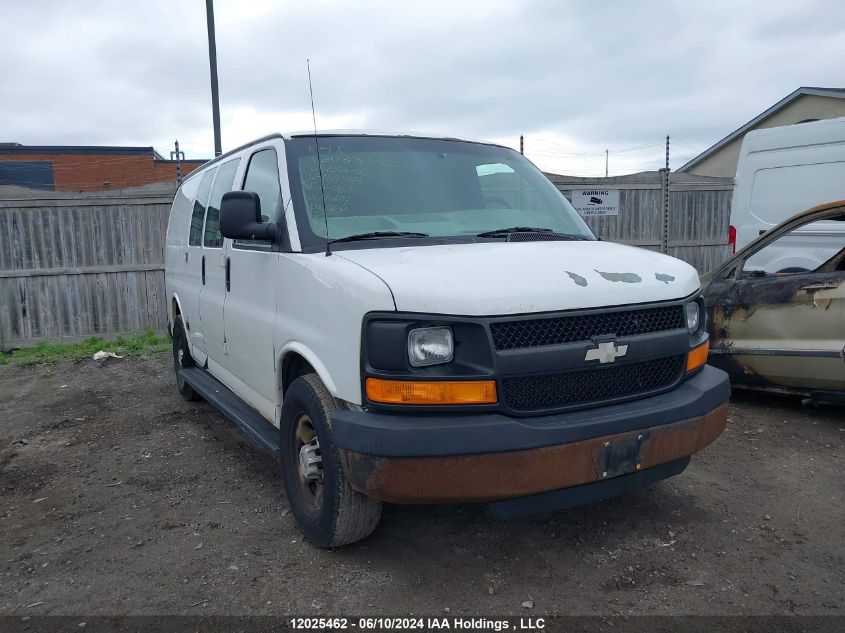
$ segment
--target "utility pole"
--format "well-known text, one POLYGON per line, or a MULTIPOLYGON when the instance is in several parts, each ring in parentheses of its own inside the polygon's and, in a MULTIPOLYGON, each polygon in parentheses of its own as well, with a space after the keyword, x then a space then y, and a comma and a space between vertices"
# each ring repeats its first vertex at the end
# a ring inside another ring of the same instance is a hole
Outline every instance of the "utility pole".
POLYGON ((609 151, 610 150, 606 149, 606 163, 605 176, 607 179, 609 172, 609 151))
POLYGON ((669 167, 669 163, 670 141, 670 137, 667 133, 666 139, 665 156, 665 168, 668 173, 669 167))
POLYGON ((213 7, 213 0, 206 0, 207 24, 209 53, 210 73, 214 134, 215 156, 221 156, 222 150, 220 123, 218 82, 215 29, 213 7))
POLYGON ((520 154, 524 154, 524 139, 523 135, 520 135, 520 154))
POLYGON ((181 175, 181 162, 184 158, 184 152, 180 151, 179 146, 178 139, 174 142, 175 150, 170 152, 170 156, 171 160, 176 160, 176 175, 177 185, 181 185, 182 180, 181 175))

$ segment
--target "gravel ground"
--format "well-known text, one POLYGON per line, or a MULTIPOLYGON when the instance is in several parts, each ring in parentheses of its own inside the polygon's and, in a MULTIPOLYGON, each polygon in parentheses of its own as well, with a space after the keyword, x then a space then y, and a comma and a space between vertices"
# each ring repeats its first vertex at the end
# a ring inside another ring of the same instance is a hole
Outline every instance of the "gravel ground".
POLYGON ((0 369, 0 615, 193 614, 331 615, 424 614, 478 615, 613 614, 797 614, 842 615, 845 604, 845 529, 843 455, 845 418, 840 408, 806 412, 795 399, 736 394, 725 434, 694 459, 684 474, 628 496, 543 518, 499 523, 481 506, 387 506, 379 530, 366 541, 339 550, 323 551, 303 541, 293 522, 273 461, 245 442, 238 432, 206 403, 185 403, 177 394, 167 354, 145 359, 66 362, 50 366, 0 369))

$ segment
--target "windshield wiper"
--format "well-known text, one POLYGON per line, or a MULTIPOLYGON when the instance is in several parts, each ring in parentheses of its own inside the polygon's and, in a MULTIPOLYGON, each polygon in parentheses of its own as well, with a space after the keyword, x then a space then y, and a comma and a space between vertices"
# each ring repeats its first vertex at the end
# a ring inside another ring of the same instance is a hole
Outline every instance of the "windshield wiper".
POLYGON ((479 233, 475 236, 480 237, 505 237, 510 234, 519 232, 536 233, 550 233, 554 230, 547 228, 530 227, 520 226, 513 226, 515 227, 504 228, 487 231, 479 233))
POLYGON ((397 231, 375 231, 356 234, 330 240, 330 243, 346 242, 353 241, 399 237, 409 237, 418 238, 429 237, 428 233, 397 231))
POLYGON ((548 228, 526 227, 518 226, 488 231, 477 234, 477 237, 491 238, 500 237, 507 237, 514 233, 529 233, 552 234, 556 239, 569 240, 581 240, 585 241, 590 239, 582 235, 566 233, 560 233, 548 228))

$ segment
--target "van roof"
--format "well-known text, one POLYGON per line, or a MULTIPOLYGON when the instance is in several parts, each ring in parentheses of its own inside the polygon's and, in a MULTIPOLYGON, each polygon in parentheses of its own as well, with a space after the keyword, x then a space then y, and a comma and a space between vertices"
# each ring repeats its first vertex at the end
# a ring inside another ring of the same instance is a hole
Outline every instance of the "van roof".
POLYGON ((845 117, 831 119, 753 130, 745 134, 739 156, 752 152, 771 149, 845 142, 845 117))
MULTIPOLYGON (((460 141, 508 148, 502 144, 477 139, 411 131, 390 131, 370 129, 331 129, 317 131, 317 136, 365 136, 400 137, 460 141)), ((315 135, 314 131, 301 130, 303 131, 288 132, 284 133, 280 132, 269 134, 251 141, 233 149, 209 161, 193 172, 192 176, 199 173, 203 169, 251 146, 274 138, 289 139, 296 138, 311 137, 315 135)))
MULTIPOLYGON (((368 136, 401 137, 433 139, 462 141, 483 144, 500 146, 500 144, 484 140, 450 135, 405 130, 404 131, 369 129, 330 129, 330 130, 317 130, 317 136, 368 136)), ((314 136, 314 130, 302 130, 281 135, 285 138, 290 138, 314 136)))

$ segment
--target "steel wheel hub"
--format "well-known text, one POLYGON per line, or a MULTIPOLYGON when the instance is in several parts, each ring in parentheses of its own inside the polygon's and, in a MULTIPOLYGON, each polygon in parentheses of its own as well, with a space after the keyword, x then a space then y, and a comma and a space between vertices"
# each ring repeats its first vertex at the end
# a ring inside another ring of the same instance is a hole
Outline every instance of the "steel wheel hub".
POLYGON ((323 475, 322 468, 322 459, 318 439, 315 437, 310 443, 301 445, 299 452, 299 462, 300 472, 303 477, 308 480, 313 480, 322 479, 323 475))
POLYGON ((297 418, 295 426, 295 445, 296 455, 291 457, 298 460, 298 467, 297 471, 300 489, 305 499, 315 510, 321 506, 323 494, 323 470, 322 457, 319 442, 310 417, 306 414, 302 414, 297 418))

